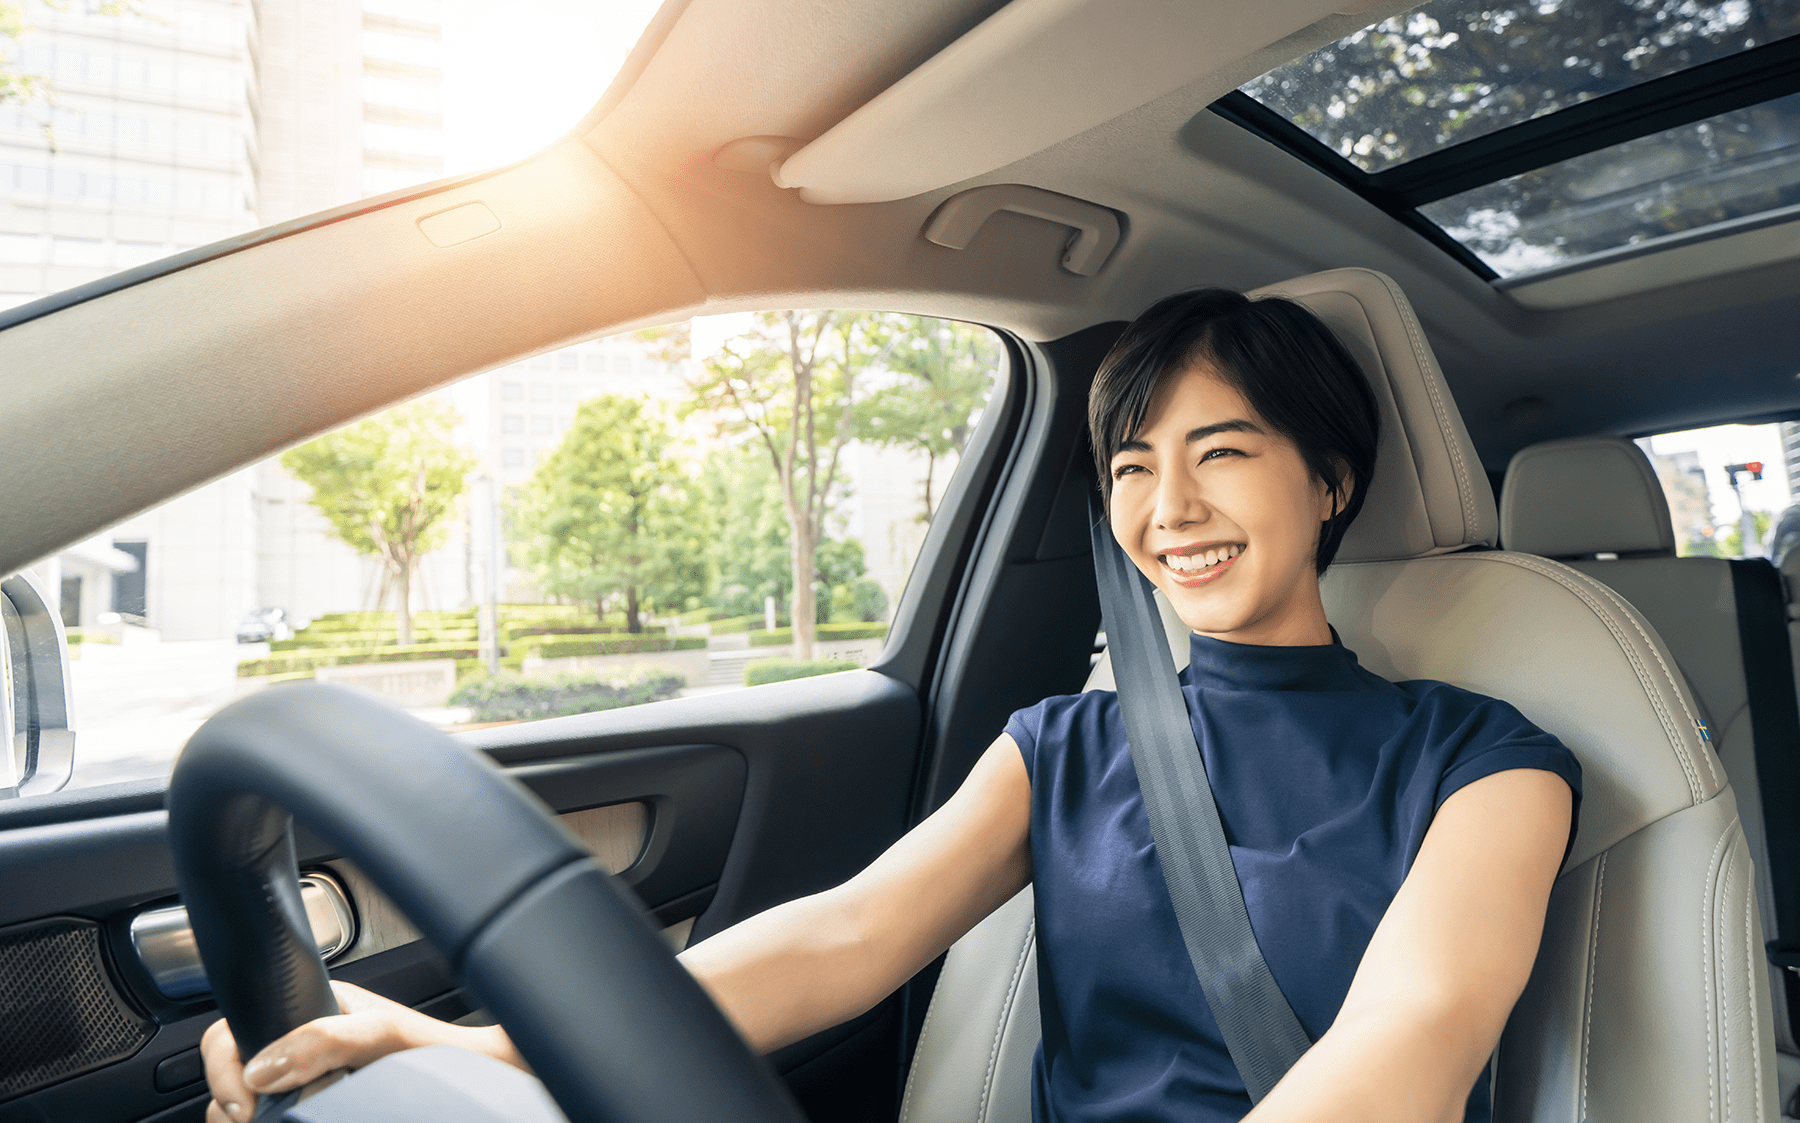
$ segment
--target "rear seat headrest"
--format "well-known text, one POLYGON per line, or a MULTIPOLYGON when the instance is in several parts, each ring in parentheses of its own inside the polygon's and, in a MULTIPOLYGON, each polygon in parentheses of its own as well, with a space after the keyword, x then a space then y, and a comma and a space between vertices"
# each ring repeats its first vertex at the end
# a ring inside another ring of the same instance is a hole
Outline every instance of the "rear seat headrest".
POLYGON ((1673 555, 1676 547, 1669 507, 1661 484, 1645 453, 1633 442, 1616 436, 1602 435, 1547 441, 1524 448, 1513 456, 1504 480, 1500 508, 1500 540, 1504 549, 1554 558, 1582 557, 1599 553, 1673 555))

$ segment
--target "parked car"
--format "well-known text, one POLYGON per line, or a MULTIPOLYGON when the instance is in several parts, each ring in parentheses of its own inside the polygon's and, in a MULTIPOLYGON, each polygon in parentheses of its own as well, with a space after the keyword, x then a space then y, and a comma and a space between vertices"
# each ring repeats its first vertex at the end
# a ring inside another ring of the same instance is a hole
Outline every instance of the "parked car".
MULTIPOLYGON (((1088 681, 1099 617, 1088 538, 1085 389, 1119 327, 1155 299, 1198 284, 1287 287, 1327 313, 1391 397, 1367 540, 1326 582, 1333 623, 1371 668, 1499 693, 1576 749, 1587 777, 1581 832, 1553 899, 1544 952, 1497 1060, 1498 1119, 1762 1120, 1792 1101, 1800 1074, 1784 972, 1764 961, 1786 885, 1773 821, 1783 798, 1775 728, 1748 713, 1770 690, 1729 646, 1678 659, 1649 576, 1643 604, 1601 582, 1649 556, 1675 563, 1673 542, 1533 553, 1492 549, 1513 455, 1556 439, 1800 415, 1799 27, 1784 3, 1394 4, 987 0, 668 0, 602 101, 564 140, 518 165, 414 188, 176 255, 0 314, 1 574, 348 420, 464 376, 584 338, 726 310, 875 307, 985 323, 1006 339, 1008 366, 932 522, 879 662, 869 669, 461 735, 605 859, 671 943, 696 940, 782 901, 842 882, 948 797, 1013 710, 1088 681), (1540 35, 1565 45, 1550 67, 1505 66, 1540 35)), ((856 1020, 773 1055, 785 1092, 763 1078, 635 924, 560 920, 513 931, 506 956, 465 958, 511 901, 512 855, 565 857, 532 822, 475 817, 446 772, 319 771, 292 778, 279 751, 245 753, 236 782, 297 803, 303 897, 333 974, 445 1018, 497 1009, 570 1112, 631 1082, 625 1118, 691 1121, 696 1096, 773 1118, 879 1121, 941 1109, 1017 1119, 1035 1028, 1015 1002, 1029 951, 1029 907, 988 944, 953 952, 941 971, 959 995, 932 1007, 938 964, 856 1020), (434 950, 418 933, 483 933, 434 950)), ((164 780, 0 801, 0 1118, 199 1121, 206 1101, 194 1047, 217 1012, 178 907, 164 780)), ((379 771, 383 746, 415 735, 372 710, 282 709, 280 686, 252 699, 273 728, 379 771)), ((1555 495, 1618 514, 1609 460, 1551 473, 1555 495)), ((36 648, 18 690, 53 680, 54 627, 36 648)), ((1730 582, 1676 603, 1734 611, 1730 582)), ((19 696, 51 724, 51 699, 19 696)))
POLYGON ((289 621, 285 609, 277 607, 265 607, 253 610, 245 614, 236 627, 236 638, 238 643, 254 643, 292 639, 296 631, 289 621))

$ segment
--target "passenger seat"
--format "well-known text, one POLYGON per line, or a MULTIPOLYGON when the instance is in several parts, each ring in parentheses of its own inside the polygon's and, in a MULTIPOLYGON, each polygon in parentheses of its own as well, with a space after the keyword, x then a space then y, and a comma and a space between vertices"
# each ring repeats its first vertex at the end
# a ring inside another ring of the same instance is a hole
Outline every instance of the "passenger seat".
MULTIPOLYGON (((1705 713, 1714 746, 1737 795, 1739 812, 1756 863, 1757 889, 1764 930, 1770 941, 1800 939, 1800 933, 1778 930, 1756 744, 1756 729, 1779 738, 1789 759, 1800 753, 1786 603, 1779 576, 1766 561, 1678 557, 1666 496, 1646 455, 1633 442, 1609 435, 1547 441, 1521 450, 1512 459, 1504 479, 1500 505, 1500 548, 1557 559, 1609 586, 1637 608, 1660 635, 1705 713), (1746 663, 1746 635, 1757 658, 1746 663)), ((1779 1056, 1780 1103, 1790 1115, 1800 1076, 1800 1054, 1790 1013, 1800 1002, 1792 974, 1771 965, 1771 991, 1779 1056)), ((1800 788, 1771 787, 1783 799, 1800 799, 1800 788)), ((1800 874, 1800 854, 1789 848, 1787 867, 1800 874)))

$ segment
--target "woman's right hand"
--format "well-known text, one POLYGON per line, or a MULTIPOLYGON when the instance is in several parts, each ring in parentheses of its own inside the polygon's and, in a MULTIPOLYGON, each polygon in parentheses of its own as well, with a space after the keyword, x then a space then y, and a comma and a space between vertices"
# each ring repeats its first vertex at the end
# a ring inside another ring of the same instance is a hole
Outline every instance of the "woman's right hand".
POLYGON ((200 1047, 212 1100, 206 1115, 207 1123, 250 1123, 258 1095, 279 1093, 303 1086, 337 1069, 359 1069, 386 1055, 409 1048, 448 1044, 492 1056, 524 1069, 525 1065, 500 1027, 465 1027, 443 1022, 350 984, 334 982, 332 988, 343 1013, 310 1021, 272 1043, 245 1065, 227 1023, 222 1017, 206 1030, 200 1047))

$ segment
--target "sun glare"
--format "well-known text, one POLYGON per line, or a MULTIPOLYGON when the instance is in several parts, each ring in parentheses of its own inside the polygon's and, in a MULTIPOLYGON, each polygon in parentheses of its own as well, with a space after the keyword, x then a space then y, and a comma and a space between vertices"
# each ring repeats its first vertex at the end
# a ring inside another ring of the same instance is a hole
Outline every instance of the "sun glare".
POLYGON ((659 6, 656 0, 510 0, 502 6, 483 0, 447 0, 444 7, 446 175, 474 172, 524 159, 567 133, 602 95, 659 6))

